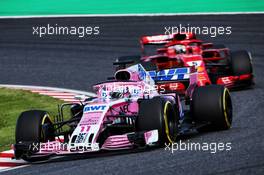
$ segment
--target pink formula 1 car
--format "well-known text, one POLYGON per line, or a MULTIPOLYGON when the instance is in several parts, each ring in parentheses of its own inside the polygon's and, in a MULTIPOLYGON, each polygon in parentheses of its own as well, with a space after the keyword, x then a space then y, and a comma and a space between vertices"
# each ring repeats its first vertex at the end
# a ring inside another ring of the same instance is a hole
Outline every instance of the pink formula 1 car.
POLYGON ((59 107, 59 115, 52 120, 47 111, 35 110, 25 111, 18 117, 16 128, 16 142, 13 146, 16 160, 21 158, 27 161, 37 161, 45 159, 55 155, 67 155, 79 153, 97 152, 103 150, 113 150, 142 148, 153 146, 164 146, 165 143, 174 143, 179 135, 199 130, 200 128, 211 127, 216 130, 221 129, 229 129, 232 122, 232 105, 230 96, 228 91, 224 86, 212 85, 201 87, 195 86, 198 75, 194 72, 190 75, 190 85, 187 91, 189 102, 183 101, 191 105, 185 110, 180 99, 176 93, 165 94, 159 94, 151 77, 139 63, 128 68, 119 70, 116 72, 113 80, 101 83, 94 86, 97 93, 97 97, 91 98, 87 98, 84 103, 76 104, 64 104, 59 107), (65 112, 66 106, 70 107, 70 112, 65 112))

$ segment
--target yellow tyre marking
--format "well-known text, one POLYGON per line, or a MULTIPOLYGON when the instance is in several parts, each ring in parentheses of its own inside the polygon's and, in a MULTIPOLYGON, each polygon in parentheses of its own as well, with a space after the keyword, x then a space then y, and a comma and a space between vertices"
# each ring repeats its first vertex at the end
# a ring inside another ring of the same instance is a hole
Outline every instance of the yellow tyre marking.
MULTIPOLYGON (((45 124, 45 121, 47 117, 49 120, 49 115, 47 114, 46 113, 42 119, 41 126, 45 124)), ((42 129, 41 132, 41 139, 44 139, 44 133, 42 129)), ((51 121, 51 120, 50 119, 50 121, 51 121)))
POLYGON ((224 89, 223 98, 223 107, 225 120, 227 127, 230 128, 231 126, 230 122, 229 122, 227 114, 227 109, 226 108, 227 106, 225 98, 227 94, 228 96, 229 94, 229 92, 227 88, 224 89))
POLYGON ((164 115, 165 127, 165 131, 167 138, 170 143, 173 143, 172 139, 170 137, 169 133, 169 129, 167 115, 167 109, 169 104, 171 104, 168 100, 165 104, 164 109, 164 115))
POLYGON ((46 117, 47 118, 49 118, 49 115, 47 114, 45 114, 42 120, 41 125, 45 124, 46 117))

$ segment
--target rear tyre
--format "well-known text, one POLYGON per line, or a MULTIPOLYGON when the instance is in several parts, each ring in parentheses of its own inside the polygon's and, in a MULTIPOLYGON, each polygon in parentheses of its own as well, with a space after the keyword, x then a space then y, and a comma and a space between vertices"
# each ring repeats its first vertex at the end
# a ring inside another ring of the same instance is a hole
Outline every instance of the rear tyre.
POLYGON ((228 89, 223 86, 215 85, 207 85, 209 86, 197 87, 195 90, 192 97, 191 106, 191 113, 193 117, 196 122, 205 122, 209 124, 202 128, 200 129, 204 130, 208 129, 213 130, 226 130, 230 128, 232 123, 232 103, 230 95, 228 89))
MULTIPOLYGON (((48 114, 46 111, 36 110, 32 110, 28 111, 22 112, 18 118, 16 126, 16 130, 15 139, 17 144, 30 143, 37 143, 51 141, 55 140, 54 133, 54 129, 52 125, 52 123, 48 114)), ((28 155, 22 155, 22 157, 21 158, 27 161, 37 161, 35 159, 31 160, 30 156, 28 155)))
POLYGON ((155 97, 155 98, 147 100, 143 100, 140 104, 139 109, 139 116, 137 119, 136 123, 136 127, 137 131, 148 131, 157 129, 159 134, 159 138, 158 145, 163 147, 165 143, 172 143, 176 141, 176 138, 178 134, 178 128, 179 114, 176 109, 175 111, 175 105, 173 105, 170 101, 160 97, 155 97))

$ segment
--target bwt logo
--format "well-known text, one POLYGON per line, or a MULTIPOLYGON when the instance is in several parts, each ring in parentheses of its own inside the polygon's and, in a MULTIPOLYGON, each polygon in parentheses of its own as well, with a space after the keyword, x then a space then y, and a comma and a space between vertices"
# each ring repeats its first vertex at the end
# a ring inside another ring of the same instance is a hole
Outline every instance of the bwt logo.
POLYGON ((169 80, 178 80, 185 79, 184 76, 184 75, 189 73, 189 69, 187 68, 180 68, 176 69, 167 69, 159 71, 148 71, 149 75, 155 80, 166 80, 164 81, 169 80))
POLYGON ((90 106, 86 106, 84 109, 84 112, 91 112, 104 111, 106 107, 106 105, 88 105, 90 106))

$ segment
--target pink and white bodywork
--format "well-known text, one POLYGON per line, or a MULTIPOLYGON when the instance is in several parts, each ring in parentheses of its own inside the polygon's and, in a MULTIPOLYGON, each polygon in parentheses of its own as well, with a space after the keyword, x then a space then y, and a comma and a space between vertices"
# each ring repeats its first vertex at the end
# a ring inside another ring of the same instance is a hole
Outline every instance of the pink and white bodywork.
MULTIPOLYGON (((102 150, 106 150, 129 149, 134 147, 137 139, 135 127, 136 118, 138 117, 139 107, 139 99, 152 98, 159 95, 155 87, 155 82, 140 64, 138 64, 125 69, 115 72, 115 80, 101 83, 94 86, 98 97, 86 102, 83 108, 83 114, 77 126, 71 134, 67 136, 69 138, 58 139, 44 143, 40 143, 39 151, 35 154, 49 154, 53 153, 58 154, 66 154, 98 151, 102 150)), ((158 130, 152 130, 141 133, 143 137, 145 145, 154 145, 158 140, 158 130)))

